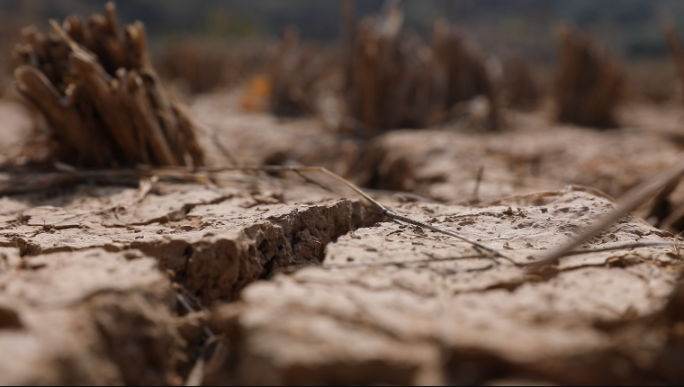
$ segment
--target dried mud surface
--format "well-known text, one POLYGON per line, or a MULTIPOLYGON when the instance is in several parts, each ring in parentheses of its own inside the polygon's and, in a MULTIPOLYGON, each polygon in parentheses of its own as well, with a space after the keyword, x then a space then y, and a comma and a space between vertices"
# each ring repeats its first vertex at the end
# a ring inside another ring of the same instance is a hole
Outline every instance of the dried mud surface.
POLYGON ((225 188, 142 182, 140 188, 82 186, 50 197, 32 195, 3 198, 0 220, 0 307, 0 384, 180 384, 190 359, 187 352, 197 335, 177 305, 176 292, 180 289, 204 305, 235 300, 244 287, 255 281, 310 265, 320 265, 327 244, 357 228, 367 226, 382 218, 357 202, 334 197, 318 189, 297 185, 290 188, 266 180, 247 183, 236 182, 225 188))
MULTIPOLYGON (((652 247, 592 253, 565 258, 557 269, 534 275, 521 267, 576 233, 616 204, 598 191, 565 184, 591 185, 614 196, 675 159, 679 151, 678 118, 669 111, 634 108, 623 113, 635 126, 621 131, 597 132, 571 127, 549 127, 543 115, 510 115, 509 130, 493 136, 448 129, 388 133, 369 142, 338 137, 313 120, 277 122, 273 118, 230 110, 231 95, 198 98, 192 110, 206 125, 202 139, 212 165, 229 162, 213 143, 217 137, 243 164, 319 164, 377 189, 373 194, 396 212, 451 229, 503 251, 511 260, 489 258, 461 241, 420 228, 389 222, 345 189, 340 196, 300 182, 236 173, 202 185, 141 180, 139 187, 81 185, 0 198, 0 384, 181 384, 186 381, 211 328, 227 345, 203 367, 204 384, 502 384, 516 382, 569 384, 684 383, 681 365, 684 358, 684 289, 678 281, 682 272, 680 252, 672 247, 652 247), (188 314, 177 299, 185 295, 201 310, 188 314), (477 170, 485 166, 477 197, 473 197, 477 170)), ((631 242, 672 241, 674 236, 630 215, 583 247, 607 247, 631 242)), ((12 133, 0 141, 2 152, 9 151, 31 123, 17 114, 12 133)))
MULTIPOLYGON (((219 379, 232 376, 240 384, 358 384, 375 383, 408 384, 442 383, 469 384, 490 382, 494 378, 521 378, 557 383, 633 382, 637 380, 664 381, 665 377, 652 371, 658 366, 651 359, 667 345, 663 331, 651 327, 648 338, 623 339, 620 332, 632 322, 663 313, 680 273, 680 258, 669 248, 650 248, 589 254, 566 259, 556 271, 546 276, 532 275, 508 261, 486 258, 466 244, 420 228, 392 223, 382 223, 350 233, 329 246, 322 267, 308 268, 247 287, 238 303, 217 307, 213 326, 227 333, 236 352, 217 372, 219 379), (634 345, 651 348, 633 351, 634 345)), ((468 235, 505 252, 514 262, 522 263, 563 241, 557 236, 571 234, 578 226, 614 207, 610 201, 585 193, 567 191, 528 203, 479 208, 423 204, 402 204, 397 211, 468 235)), ((666 240, 669 236, 630 216, 592 241, 587 247, 609 246, 617 243, 666 240)))

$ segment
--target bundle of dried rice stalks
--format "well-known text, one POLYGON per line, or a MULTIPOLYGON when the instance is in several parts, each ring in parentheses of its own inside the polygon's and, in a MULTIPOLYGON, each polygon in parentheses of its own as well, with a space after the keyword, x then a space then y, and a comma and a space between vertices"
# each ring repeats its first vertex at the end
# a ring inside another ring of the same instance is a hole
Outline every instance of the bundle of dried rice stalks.
POLYGON ((316 109, 316 95, 315 86, 325 76, 332 66, 330 61, 325 57, 323 52, 311 46, 301 44, 297 30, 290 26, 285 31, 267 68, 267 76, 270 81, 269 109, 272 114, 283 117, 295 117, 314 113, 316 109))
POLYGON ((507 64, 505 78, 505 84, 506 102, 509 107, 520 110, 529 111, 536 109, 539 105, 543 96, 541 87, 537 78, 534 73, 530 64, 523 56, 515 56, 509 60, 507 64))
POLYGON ((623 72, 618 62, 609 58, 604 49, 595 39, 588 35, 574 31, 564 25, 560 30, 558 36, 560 47, 560 57, 555 82, 554 98, 556 103, 556 117, 558 121, 600 128, 609 128, 617 126, 614 113, 616 105, 620 102, 624 80, 623 72))
POLYGON ((400 33, 402 15, 394 13, 381 18, 371 18, 361 21, 356 28, 355 36, 351 49, 351 57, 347 64, 345 87, 346 114, 354 127, 374 129, 413 128, 425 126, 431 105, 432 95, 432 79, 431 56, 429 50, 416 34, 400 33))
POLYGON ((487 102, 487 129, 499 129, 499 112, 496 91, 482 59, 467 48, 455 30, 444 21, 436 21, 432 47, 426 46, 416 34, 400 32, 403 16, 399 7, 394 7, 379 18, 365 19, 357 25, 350 51, 352 57, 346 64, 345 98, 347 119, 345 126, 374 130, 383 130, 399 128, 421 128, 457 119, 464 113, 463 104, 480 96, 487 102))
POLYGON ((51 20, 54 32, 44 35, 32 26, 23 31, 23 44, 17 46, 14 55, 21 65, 15 70, 19 91, 43 113, 49 125, 54 146, 53 155, 56 159, 74 165, 90 167, 114 167, 139 163, 174 166, 203 164, 203 153, 195 139, 195 127, 183 104, 171 98, 161 84, 148 56, 144 26, 140 22, 127 26, 121 35, 117 26, 114 3, 107 3, 105 17, 96 14, 84 23, 76 17, 69 17, 62 26, 51 20))
POLYGON ((675 27, 672 21, 666 21, 663 27, 670 50, 680 79, 681 84, 684 86, 684 47, 682 43, 675 27))
POLYGON ((488 103, 487 112, 488 119, 486 127, 490 130, 498 130, 500 126, 500 115, 498 90, 487 70, 484 60, 472 50, 468 48, 464 41, 455 28, 442 19, 438 19, 434 24, 432 49, 434 53, 436 74, 438 81, 437 86, 445 85, 437 90, 437 96, 442 111, 452 113, 443 119, 454 119, 454 108, 457 104, 471 100, 482 95, 488 103))

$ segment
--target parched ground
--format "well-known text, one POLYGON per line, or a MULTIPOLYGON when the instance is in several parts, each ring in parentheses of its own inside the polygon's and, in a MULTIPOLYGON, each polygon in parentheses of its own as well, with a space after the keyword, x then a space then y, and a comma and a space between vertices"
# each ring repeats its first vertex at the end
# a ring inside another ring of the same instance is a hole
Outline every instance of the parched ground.
MULTIPOLYGON (((549 276, 534 276, 509 261, 489 259, 467 245, 419 228, 391 223, 382 223, 345 235, 329 246, 322 266, 306 269, 246 288, 240 302, 216 307, 213 326, 226 332, 236 352, 215 372, 249 384, 357 384, 378 383, 401 384, 478 384, 500 379, 544 381, 562 384, 664 382, 669 376, 655 371, 667 341, 663 326, 633 323, 664 313, 682 267, 680 257, 670 249, 649 249, 589 254, 568 259, 549 276), (634 337, 623 333, 630 328, 644 331, 645 337, 634 337)), ((532 204, 478 208, 417 204, 398 205, 398 211, 474 237, 505 252, 516 263, 526 263, 540 252, 557 244, 572 229, 614 206, 608 201, 582 192, 558 192, 532 204)), ((587 246, 608 246, 622 242, 666 240, 668 236, 633 218, 624 220, 587 246)))
MULTIPOLYGON (((217 138, 242 164, 322 164, 370 188, 373 195, 396 212, 455 231, 502 251, 507 257, 493 259, 462 241, 421 228, 390 221, 347 190, 335 185, 339 195, 297 180, 233 173, 205 183, 181 183, 143 179, 134 186, 84 184, 0 197, 0 384, 181 384, 200 375, 203 384, 491 384, 524 383, 585 384, 683 383, 684 379, 684 293, 679 281, 683 260, 675 247, 647 247, 588 253, 565 258, 558 267, 536 274, 523 268, 616 206, 612 198, 676 159, 681 147, 677 109, 632 106, 621 117, 632 124, 619 131, 598 132, 567 126, 550 126, 543 114, 510 113, 508 131, 488 135, 445 129, 391 132, 367 142, 350 137, 341 139, 314 120, 279 122, 268 116, 244 114, 232 108, 231 95, 198 98, 192 110, 206 125, 203 141, 214 165, 228 162, 215 145, 217 138), (477 190, 477 172, 485 167, 477 190), (206 363, 196 363, 204 352, 206 363)), ((596 249, 636 242, 674 241, 674 236, 630 215, 582 247, 596 249)), ((6 139, 23 138, 31 123, 10 105, 0 103, 0 110, 15 113, 13 124, 2 124, 6 139)), ((14 142, 0 141, 3 154, 14 148, 14 142)), ((0 188, 10 193, 5 176, 0 176, 0 188)))

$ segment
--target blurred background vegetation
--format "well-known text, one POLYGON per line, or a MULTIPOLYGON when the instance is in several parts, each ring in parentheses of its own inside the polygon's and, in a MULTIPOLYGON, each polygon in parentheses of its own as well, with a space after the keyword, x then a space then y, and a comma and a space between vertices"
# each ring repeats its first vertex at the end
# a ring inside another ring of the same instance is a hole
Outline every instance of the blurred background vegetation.
MULTIPOLYGON (((491 53, 505 54, 507 50, 524 51, 540 60, 551 60, 554 56, 553 27, 563 20, 590 31, 607 44, 613 54, 632 60, 666 57, 668 52, 661 28, 663 19, 684 20, 684 3, 680 0, 631 0, 609 1, 581 0, 566 1, 558 0, 404 0, 407 25, 424 35, 428 35, 435 17, 445 15, 462 27, 465 33, 477 41, 491 53)), ((269 37, 277 35, 288 25, 297 25, 303 39, 336 42, 340 35, 340 2, 331 0, 124 0, 118 0, 117 5, 122 23, 142 19, 148 28, 153 48, 171 42, 179 37, 200 36, 215 39, 236 39, 269 37)), ((33 0, 0 0, 0 23, 5 39, 18 31, 15 26, 36 23, 44 30, 48 18, 62 19, 69 14, 78 14, 84 17, 102 10, 105 0, 65 0, 55 1, 33 0)), ((382 6, 383 0, 358 0, 356 5, 359 15, 377 13, 382 6)))
MULTIPOLYGON (((434 20, 438 17, 446 17, 456 24, 464 38, 476 45, 485 56, 509 57, 520 56, 535 64, 540 74, 549 74, 557 58, 556 29, 563 22, 589 32, 604 44, 610 55, 623 60, 626 70, 633 78, 659 85, 668 84, 674 73, 662 27, 664 21, 670 20, 684 33, 684 0, 625 0, 615 1, 571 0, 404 0, 405 26, 416 31, 429 41, 434 20), (651 82, 659 76, 663 81, 651 82)), ((189 54, 193 48, 204 57, 226 53, 239 57, 257 56, 288 26, 296 26, 303 41, 315 42, 335 47, 340 42, 342 3, 337 0, 117 0, 117 6, 120 26, 141 19, 148 29, 150 50, 159 66, 164 67, 164 58, 182 52, 189 54)), ((22 27, 35 24, 43 31, 48 31, 48 18, 62 20, 68 15, 75 14, 85 18, 95 13, 101 13, 106 0, 0 0, 0 84, 7 84, 11 68, 10 51, 19 38, 22 27)), ((205 83, 228 83, 253 67, 254 60, 240 60, 223 59, 236 65, 226 80, 207 79, 205 83)), ((380 12, 385 0, 355 0, 358 18, 380 12)), ((217 57, 217 65, 223 65, 217 57)))

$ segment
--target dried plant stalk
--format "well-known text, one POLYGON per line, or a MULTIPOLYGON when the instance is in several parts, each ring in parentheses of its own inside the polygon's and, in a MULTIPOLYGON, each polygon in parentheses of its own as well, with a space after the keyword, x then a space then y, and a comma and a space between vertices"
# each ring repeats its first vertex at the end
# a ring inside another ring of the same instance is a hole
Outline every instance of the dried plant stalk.
POLYGON ((615 209, 605 214, 581 233, 571 239, 566 243, 548 252, 543 258, 529 265, 534 270, 542 269, 548 266, 557 264, 561 258, 567 255, 577 247, 588 240, 607 229, 622 218, 646 202, 669 184, 681 178, 684 173, 684 156, 682 156, 677 163, 666 169, 659 171, 626 193, 620 201, 620 205, 615 209))
POLYGON ((54 157, 61 161, 84 167, 110 167, 142 163, 146 164, 178 166, 203 164, 203 154, 195 138, 195 126, 180 101, 173 99, 162 86, 149 58, 144 27, 140 22, 127 26, 121 35, 117 26, 114 3, 107 3, 105 16, 95 15, 85 23, 75 17, 69 17, 62 26, 51 20, 53 31, 45 36, 34 27, 23 30, 23 44, 17 46, 13 55, 21 65, 15 70, 19 91, 42 112, 49 124, 55 145, 54 157))
POLYGON ((326 58, 323 52, 311 46, 301 45, 297 29, 290 27, 284 31, 283 36, 276 50, 267 67, 267 75, 271 85, 268 107, 271 113, 277 116, 294 117, 314 113, 316 109, 315 99, 317 94, 315 88, 318 82, 322 80, 332 66, 331 61, 326 58))
POLYGON ((529 111, 536 109, 540 104, 543 96, 541 87, 529 62, 523 56, 514 56, 509 62, 506 71, 506 101, 509 107, 520 110, 529 111))
POLYGON ((488 103, 488 130, 500 130, 500 114, 498 90, 486 68, 484 60, 467 47, 466 43, 456 30, 443 19, 437 19, 434 27, 432 48, 439 77, 446 80, 446 87, 442 92, 444 93, 441 103, 443 111, 451 111, 456 104, 470 100, 480 95, 485 97, 488 103))
POLYGON ((381 130, 396 128, 415 128, 425 126, 432 106, 432 92, 433 84, 431 64, 432 59, 429 50, 416 34, 400 32, 404 14, 399 7, 388 7, 381 17, 365 19, 355 25, 353 30, 348 33, 351 43, 347 50, 350 56, 346 62, 344 91, 347 119, 345 124, 354 128, 381 130))
POLYGON ((482 59, 471 51, 456 32, 447 22, 439 20, 435 23, 433 47, 426 46, 416 34, 400 31, 403 18, 400 10, 396 7, 388 10, 382 17, 366 19, 359 23, 354 34, 354 40, 350 50, 351 58, 346 64, 345 96, 347 123, 356 128, 383 130, 398 128, 420 128, 442 123, 458 118, 458 105, 479 96, 484 96, 488 103, 488 128, 495 130, 500 126, 498 96, 482 59))
POLYGON ((680 79, 680 81, 684 86, 684 47, 682 43, 674 25, 672 21, 667 21, 663 26, 667 42, 674 61, 676 69, 680 79))
POLYGON ((573 31, 569 27, 563 26, 559 31, 560 55, 558 71, 556 75, 554 96, 557 110, 556 117, 558 121, 599 128, 611 128, 617 126, 614 111, 621 98, 624 78, 621 68, 618 62, 609 58, 602 47, 593 38, 588 35, 573 31))

